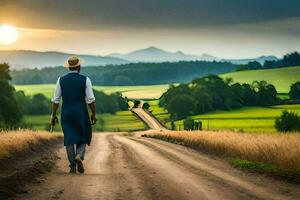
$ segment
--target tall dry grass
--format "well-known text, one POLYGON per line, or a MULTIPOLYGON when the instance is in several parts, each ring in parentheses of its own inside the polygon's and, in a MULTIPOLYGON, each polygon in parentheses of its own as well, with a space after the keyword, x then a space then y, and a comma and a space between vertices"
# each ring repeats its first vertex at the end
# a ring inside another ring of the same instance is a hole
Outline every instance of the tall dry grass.
POLYGON ((251 161, 268 163, 276 165, 281 171, 300 173, 300 134, 274 134, 270 135, 227 132, 192 132, 182 131, 178 132, 170 131, 166 131, 166 132, 151 134, 147 136, 178 143, 203 151, 227 157, 247 160, 251 161))
POLYGON ((38 131, 20 130, 18 131, 17 131, 0 132, 0 159, 3 158, 8 157, 12 154, 14 153, 23 152, 29 149, 31 145, 36 145, 43 142, 49 142, 52 140, 60 139, 63 135, 56 133, 51 134, 48 132, 38 131))

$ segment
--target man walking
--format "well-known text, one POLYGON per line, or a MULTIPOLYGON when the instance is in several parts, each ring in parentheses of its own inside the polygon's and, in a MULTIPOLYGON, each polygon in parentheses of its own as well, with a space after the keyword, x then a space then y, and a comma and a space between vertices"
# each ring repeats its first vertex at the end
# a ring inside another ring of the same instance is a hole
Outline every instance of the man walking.
POLYGON ((91 125, 96 124, 95 98, 93 93, 91 80, 87 77, 80 74, 80 72, 82 61, 79 57, 71 56, 65 63, 65 67, 69 69, 69 73, 57 79, 56 89, 52 101, 52 110, 51 123, 54 127, 57 121, 57 116, 56 116, 59 105, 60 99, 62 96, 63 103, 61 113, 61 123, 64 135, 64 144, 66 148, 68 159, 70 163, 70 173, 76 173, 76 166, 79 173, 84 173, 84 169, 83 162, 85 154, 86 145, 90 145, 92 136, 92 130, 91 125), (92 114, 90 120, 86 104, 88 104, 92 114))

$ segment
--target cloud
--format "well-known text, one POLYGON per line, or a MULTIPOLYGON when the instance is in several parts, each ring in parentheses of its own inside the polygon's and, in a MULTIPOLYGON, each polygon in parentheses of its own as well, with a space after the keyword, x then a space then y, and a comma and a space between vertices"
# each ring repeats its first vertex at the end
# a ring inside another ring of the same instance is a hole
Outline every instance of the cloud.
POLYGON ((48 28, 94 30, 108 28, 112 29, 116 28, 160 28, 158 29, 167 28, 197 28, 213 26, 220 26, 282 20, 296 17, 300 17, 300 5, 299 0, 199 0, 88 0, 8 0, 1 0, 1 4, 0 11, 2 20, 8 20, 24 26, 39 28, 48 28))

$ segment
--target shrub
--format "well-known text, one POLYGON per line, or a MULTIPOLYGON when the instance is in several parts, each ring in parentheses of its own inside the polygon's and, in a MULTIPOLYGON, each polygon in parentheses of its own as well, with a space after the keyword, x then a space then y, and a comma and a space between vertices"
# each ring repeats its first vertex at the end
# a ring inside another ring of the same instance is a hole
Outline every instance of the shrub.
POLYGON ((291 99, 295 100, 300 99, 300 81, 298 82, 297 82, 291 85, 290 91, 289 93, 290 99, 291 99))
POLYGON ((293 112, 289 112, 286 110, 284 110, 281 115, 280 117, 275 120, 275 127, 278 131, 283 132, 295 132, 300 131, 300 116, 293 112))
POLYGON ((150 107, 149 103, 145 102, 145 104, 144 102, 142 108, 148 110, 150 107))
POLYGON ((191 118, 186 118, 188 119, 185 119, 183 123, 184 125, 184 130, 194 130, 195 121, 191 118))
POLYGON ((138 108, 140 106, 141 102, 140 100, 134 100, 134 104, 133 108, 138 108))

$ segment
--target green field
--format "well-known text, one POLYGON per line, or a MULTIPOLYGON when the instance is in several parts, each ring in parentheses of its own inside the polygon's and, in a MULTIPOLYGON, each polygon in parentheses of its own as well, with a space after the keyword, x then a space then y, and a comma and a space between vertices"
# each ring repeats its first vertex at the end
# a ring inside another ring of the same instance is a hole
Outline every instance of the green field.
MULTIPOLYGON (((300 104, 296 105, 283 105, 268 107, 246 107, 239 109, 228 111, 216 111, 211 113, 194 116, 191 118, 201 120, 203 123, 203 130, 228 130, 235 131, 264 133, 267 132, 273 133, 277 131, 274 127, 274 122, 276 117, 280 116, 283 110, 287 110, 295 112, 300 114, 300 104)), ((183 128, 183 122, 184 121, 180 120, 176 122, 177 128, 183 128)))
MULTIPOLYGON (((147 99, 158 98, 168 89, 169 85, 149 85, 145 86, 94 86, 95 89, 109 94, 115 92, 123 92, 121 93, 129 98, 147 99)), ((25 94, 30 96, 38 93, 42 93, 49 98, 51 98, 54 92, 55 86, 55 84, 41 84, 39 85, 15 85, 16 90, 22 90, 26 93, 25 94)))
MULTIPOLYGON (((203 130, 223 130, 238 131, 247 132, 264 133, 268 132, 272 133, 276 132, 274 126, 274 122, 276 117, 280 116, 283 110, 287 110, 295 112, 300 115, 300 104, 295 105, 281 105, 269 107, 246 107, 239 109, 228 111, 217 111, 206 114, 192 116, 193 119, 201 120, 203 124, 203 130)), ((158 99, 153 101, 149 101, 150 106, 150 110, 155 116, 157 118, 166 125, 170 128, 170 115, 162 108, 158 107, 158 99)), ((175 122, 176 130, 183 130, 183 120, 179 120, 175 122)))
MULTIPOLYGON (((121 111, 116 113, 116 115, 106 114, 98 114, 98 121, 96 125, 92 127, 94 131, 132 131, 142 130, 146 129, 146 126, 137 118, 129 111, 121 111), (103 127, 100 123, 101 119, 104 121, 103 127)), ((38 116, 32 115, 26 115, 28 116, 24 116, 24 123, 30 128, 36 130, 50 130, 50 124, 49 126, 50 119, 50 115, 42 115, 38 116)), ((59 124, 58 126, 56 126, 54 130, 57 131, 61 131, 61 128, 59 124)))
POLYGON ((242 71, 238 72, 228 73, 221 75, 219 75, 223 78, 225 78, 229 77, 233 78, 234 82, 247 83, 251 83, 256 80, 260 81, 261 80, 265 80, 269 83, 273 84, 276 88, 279 93, 288 93, 290 89, 291 84, 296 83, 294 82, 300 81, 300 67, 287 67, 289 68, 272 69, 262 70, 258 70, 242 71))
MULTIPOLYGON (((288 93, 291 85, 293 83, 300 81, 300 67, 291 67, 287 68, 275 69, 261 70, 257 70, 243 71, 224 74, 219 75, 224 78, 228 77, 232 77, 235 82, 246 83, 251 83, 256 80, 265 80, 270 83, 275 85, 276 88, 279 93, 288 93)), ((165 84, 166 85, 157 85, 135 86, 94 86, 95 90, 100 90, 104 92, 109 94, 115 92, 120 92, 129 98, 148 99, 157 99, 168 89, 169 85, 165 84)), ((55 88, 55 84, 41 84, 39 85, 15 85, 16 90, 22 90, 28 95, 33 95, 38 93, 42 93, 51 99, 55 88)), ((285 98, 286 98, 286 95, 281 95, 285 98)))
POLYGON ((166 125, 168 125, 168 123, 166 122, 168 122, 170 118, 170 114, 165 110, 162 108, 158 106, 158 102, 160 101, 156 100, 151 100, 153 101, 148 101, 149 105, 150 105, 150 109, 149 109, 152 113, 158 120, 166 125))

